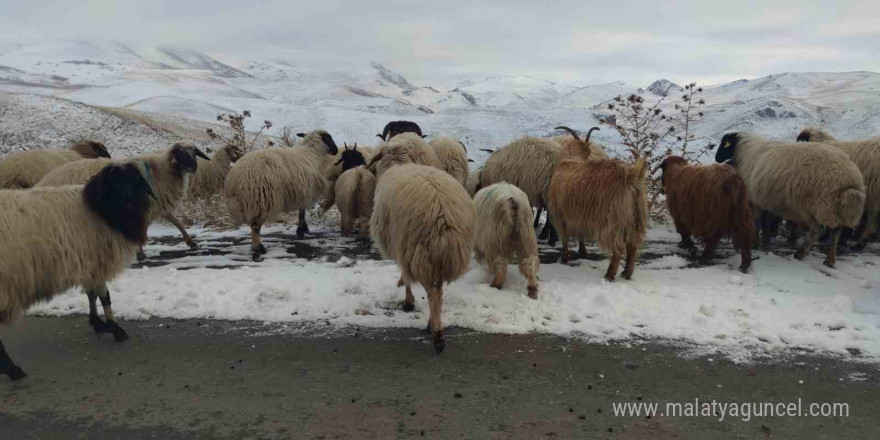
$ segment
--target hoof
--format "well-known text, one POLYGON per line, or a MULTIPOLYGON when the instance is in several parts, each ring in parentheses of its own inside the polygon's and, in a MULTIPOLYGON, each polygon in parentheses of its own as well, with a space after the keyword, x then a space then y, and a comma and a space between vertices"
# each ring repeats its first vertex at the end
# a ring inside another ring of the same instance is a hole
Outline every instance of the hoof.
POLYGON ((605 274, 604 279, 609 282, 614 282, 615 280, 615 276, 613 275, 606 275, 605 274))
POLYGON ((114 321, 108 321, 107 326, 108 332, 111 332, 113 334, 116 341, 124 341, 129 339, 129 337, 125 331, 114 321))
POLYGON ((630 273, 626 272, 623 272, 622 277, 627 280, 631 280, 633 275, 630 271, 630 273))
POLYGON ((265 247, 261 242, 257 247, 252 249, 252 252, 256 254, 265 254, 267 253, 267 249, 265 247))
POLYGON ((414 304, 404 303, 403 306, 403 311, 406 312, 410 312, 414 311, 414 304))
POLYGON ((553 247, 557 244, 557 240, 555 239, 551 239, 549 240, 548 241, 548 246, 553 247))
POLYGON ((494 283, 494 282, 490 284, 490 286, 499 290, 502 290, 502 284, 494 283))
POLYGON ((305 232, 299 231, 299 229, 296 233, 297 239, 304 239, 305 237, 305 232))
POLYGON ((692 241, 685 241, 683 240, 679 242, 677 246, 682 249, 689 249, 693 247, 694 245, 692 241))
POLYGON ((444 351, 446 343, 446 339, 444 334, 442 330, 439 330, 432 335, 433 344, 436 354, 440 354, 444 351))
POLYGON ((823 265, 824 265, 830 268, 834 268, 836 261, 832 260, 827 260, 827 259, 823 261, 823 265))
POLYGON ((528 296, 530 299, 537 300, 538 291, 538 287, 536 286, 532 286, 528 287, 528 296))
POLYGON ((144 252, 137 252, 136 257, 138 262, 142 262, 146 260, 147 257, 146 256, 144 252))
POLYGON ((749 269, 749 267, 748 265, 744 265, 739 267, 740 272, 747 274, 749 269))
POLYGON ((108 331, 106 323, 97 316, 89 316, 89 324, 93 329, 97 333, 103 333, 108 331))
POLYGON ((187 242, 187 246, 188 245, 190 250, 195 250, 199 249, 199 245, 194 241, 189 241, 191 242, 187 242))
POLYGON ((252 260, 255 262, 261 262, 263 261, 263 257, 261 254, 254 252, 252 255, 252 260))
POLYGON ((806 254, 800 251, 798 251, 794 254, 794 258, 799 260, 803 260, 806 254))
POLYGON ((11 381, 18 381, 28 376, 21 368, 17 366, 13 366, 10 371, 6 373, 9 377, 11 381))

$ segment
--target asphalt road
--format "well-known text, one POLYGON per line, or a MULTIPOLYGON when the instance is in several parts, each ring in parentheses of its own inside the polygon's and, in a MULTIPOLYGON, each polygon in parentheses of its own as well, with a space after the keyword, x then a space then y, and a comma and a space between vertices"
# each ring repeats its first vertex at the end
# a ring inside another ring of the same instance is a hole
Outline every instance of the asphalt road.
POLYGON ((417 330, 325 330, 320 322, 305 328, 238 322, 153 320, 123 323, 132 339, 118 344, 108 335, 94 335, 83 316, 66 318, 28 318, 12 327, 0 328, 0 338, 29 377, 14 383, 0 377, 0 439, 276 439, 393 439, 397 438, 474 439, 566 439, 571 438, 680 439, 880 439, 880 373, 878 367, 835 358, 804 356, 749 365, 736 365, 718 357, 686 358, 686 350, 658 342, 604 345, 547 335, 492 335, 451 328, 448 349, 441 355, 434 355, 424 333, 417 330), (840 402, 849 404, 849 417, 754 417, 750 419, 709 417, 614 416, 612 402, 692 402, 695 398, 725 402, 840 402))

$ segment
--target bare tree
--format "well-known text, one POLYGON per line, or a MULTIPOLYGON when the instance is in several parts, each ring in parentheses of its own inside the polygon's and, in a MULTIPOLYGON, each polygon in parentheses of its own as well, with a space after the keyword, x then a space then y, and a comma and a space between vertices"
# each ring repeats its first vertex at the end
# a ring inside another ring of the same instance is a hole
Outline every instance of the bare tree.
MULTIPOLYGON (((233 145, 246 152, 252 149, 262 132, 272 127, 272 123, 267 120, 261 125, 259 131, 255 133, 249 142, 245 126, 245 119, 251 116, 250 111, 245 110, 241 113, 232 113, 228 114, 222 113, 217 116, 217 121, 228 124, 232 132, 232 137, 227 137, 210 128, 206 129, 207 135, 211 138, 222 142, 228 145, 233 145)), ((274 142, 270 140, 267 145, 274 146, 274 142)))
POLYGON ((296 143, 296 138, 295 131, 293 127, 288 125, 283 125, 278 135, 281 144, 285 147, 293 147, 296 143))
POLYGON ((682 102, 674 105, 675 114, 666 115, 661 107, 666 97, 662 97, 652 104, 646 104, 645 98, 639 94, 615 97, 607 107, 611 114, 595 115, 601 124, 612 127, 620 136, 630 155, 628 159, 631 163, 641 157, 645 157, 651 173, 648 185, 649 207, 654 218, 661 218, 666 209, 662 194, 662 183, 659 176, 653 173, 664 159, 671 155, 679 155, 691 161, 697 161, 709 153, 715 145, 709 144, 700 149, 692 148, 694 125, 705 115, 700 109, 706 102, 696 96, 703 91, 694 82, 685 87, 686 92, 682 97, 682 102))

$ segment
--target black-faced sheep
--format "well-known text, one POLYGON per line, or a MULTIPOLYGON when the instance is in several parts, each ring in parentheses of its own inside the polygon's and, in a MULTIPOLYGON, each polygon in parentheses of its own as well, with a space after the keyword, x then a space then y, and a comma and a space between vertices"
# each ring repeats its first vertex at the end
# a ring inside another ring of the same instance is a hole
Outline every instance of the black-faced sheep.
POLYGON ((300 222, 296 232, 299 238, 304 237, 306 231, 304 210, 312 207, 323 195, 328 184, 326 176, 327 169, 331 166, 338 149, 331 135, 322 129, 306 134, 298 133, 303 139, 293 148, 272 148, 251 152, 239 160, 230 172, 226 180, 224 192, 231 218, 237 224, 248 224, 251 229, 251 248, 254 259, 259 260, 266 250, 261 241, 260 234, 262 226, 284 212, 300 211, 300 222))
POLYGON ((420 127, 414 122, 402 120, 400 121, 393 121, 388 123, 384 128, 382 133, 375 135, 384 141, 388 141, 398 134, 410 132, 416 134, 421 138, 425 138, 420 127))
POLYGON ((717 245, 722 238, 731 237, 735 247, 741 251, 741 271, 746 274, 751 263, 751 248, 755 233, 755 228, 748 200, 748 193, 743 179, 732 166, 721 164, 705 166, 689 165, 682 156, 668 156, 660 165, 667 206, 682 240, 679 246, 696 252, 692 236, 706 244, 702 258, 706 261, 710 260, 717 245))
MULTIPOLYGON (((95 331, 112 333, 117 340, 127 340, 127 334, 115 321, 106 284, 126 268, 146 239, 152 191, 143 174, 143 167, 131 163, 106 166, 85 185, 39 188, 20 191, 0 190, 0 249, 4 249, 0 257, 0 323, 6 323, 21 315, 33 304, 48 300, 72 287, 83 286, 88 295, 90 306, 89 321, 95 331), (98 318, 95 299, 100 297, 106 321, 98 318)), ((24 372, 14 364, 0 342, 0 372, 15 380, 25 376, 24 372)))
POLYGON ((485 261, 495 276, 490 286, 501 289, 506 279, 507 267, 511 260, 518 260, 520 273, 528 280, 528 296, 533 299, 537 299, 538 286, 537 277, 539 266, 537 241, 532 223, 531 211, 526 194, 514 185, 503 183, 497 183, 480 190, 474 198, 476 214, 476 231, 474 247, 476 260, 481 263, 485 261))
MULTIPOLYGON (((64 165, 55 169, 38 182, 37 187, 83 184, 110 163, 140 163, 147 167, 148 172, 147 177, 156 193, 157 201, 150 207, 150 221, 162 218, 174 225, 182 234, 187 245, 192 249, 198 248, 198 244, 189 235, 183 225, 173 214, 187 192, 190 176, 198 170, 197 158, 210 159, 190 142, 180 142, 173 145, 163 153, 154 153, 118 160, 103 159, 81 160, 64 165)), ((139 258, 143 258, 143 254, 139 253, 139 258)))
POLYGON ((598 243, 599 247, 613 254, 605 276, 606 281, 615 280, 622 253, 626 252, 626 263, 623 275, 625 279, 631 279, 638 250, 644 240, 648 219, 645 179, 645 158, 639 158, 634 166, 619 160, 607 159, 589 160, 589 149, 585 148, 581 155, 564 158, 554 172, 549 190, 549 213, 562 239, 562 262, 568 262, 568 237, 585 237, 598 243))
POLYGON ((860 220, 865 202, 865 184, 858 167, 840 150, 827 144, 817 143, 800 144, 793 142, 770 141, 750 133, 735 132, 723 135, 715 157, 718 163, 728 162, 737 168, 749 191, 749 199, 755 207, 782 218, 807 225, 810 231, 809 237, 800 240, 795 257, 799 259, 804 258, 818 238, 822 225, 833 229, 831 241, 824 264, 832 268, 835 263, 836 251, 841 227, 854 227, 860 220))
POLYGON ((858 141, 842 141, 834 139, 831 135, 817 128, 809 128, 802 131, 798 137, 797 141, 814 142, 821 142, 835 147, 846 153, 859 169, 864 179, 866 192, 865 217, 864 227, 860 229, 857 239, 857 248, 862 249, 876 230, 878 219, 880 219, 880 136, 858 141))
POLYGON ((406 286, 405 311, 414 310, 413 283, 419 283, 427 292, 430 311, 429 326, 435 351, 440 354, 446 346, 441 319, 443 298, 443 284, 457 280, 467 272, 472 250, 475 216, 474 205, 462 186, 446 173, 436 168, 414 164, 407 148, 403 145, 387 145, 374 159, 382 162, 378 168, 383 171, 379 176, 374 199, 375 204, 370 223, 372 237, 384 257, 395 261, 401 270, 401 283, 406 286))
POLYGON ((81 141, 74 143, 68 150, 56 149, 42 149, 19 152, 11 154, 0 162, 0 189, 18 189, 31 188, 47 174, 54 169, 65 164, 83 159, 110 158, 110 154, 102 143, 94 141, 81 141))

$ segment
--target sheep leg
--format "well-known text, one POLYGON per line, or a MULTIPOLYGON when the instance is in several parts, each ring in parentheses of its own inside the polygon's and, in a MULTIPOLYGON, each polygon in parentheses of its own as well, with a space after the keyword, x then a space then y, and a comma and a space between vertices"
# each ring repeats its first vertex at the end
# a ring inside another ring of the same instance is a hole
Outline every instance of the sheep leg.
POLYGON ((259 261, 263 258, 260 256, 268 252, 263 244, 262 244, 260 236, 262 224, 258 223, 253 223, 251 226, 251 244, 252 256, 255 261, 259 261))
POLYGON ((568 252, 569 238, 567 233, 563 233, 561 239, 562 243, 562 247, 561 262, 564 264, 569 262, 569 256, 568 252))
POLYGON ((635 263, 637 254, 637 248, 634 246, 628 245, 626 251, 626 261, 624 270, 623 275, 624 279, 629 280, 631 279, 634 272, 635 263))
POLYGON ((864 228, 859 236, 856 247, 857 250, 862 250, 866 245, 868 240, 872 236, 876 229, 878 216, 878 213, 876 209, 870 209, 867 213, 867 219, 865 223, 864 228))
POLYGON ((798 240, 798 248, 794 256, 797 259, 801 260, 808 254, 813 245, 817 242, 819 234, 819 225, 813 221, 808 224, 809 229, 809 233, 807 237, 803 237, 798 240))
POLYGON ((370 228, 369 217, 366 217, 361 219, 359 223, 360 225, 360 237, 363 239, 369 239, 370 235, 370 228))
POLYGON ((524 257, 521 255, 519 259, 519 268, 520 272, 528 281, 528 296, 532 299, 537 299, 538 287, 537 277, 538 265, 538 257, 535 255, 524 257))
POLYGON ((550 231, 549 232, 548 245, 552 247, 553 245, 554 247, 558 239, 557 229, 553 226, 548 216, 547 224, 546 223, 545 228, 549 227, 550 231))
POLYGON ((788 221, 789 231, 789 235, 787 243, 791 247, 797 247, 797 241, 800 235, 800 223, 791 221, 788 221))
POLYGON ((701 262, 705 264, 709 264, 714 257, 715 250, 721 239, 721 235, 716 234, 705 241, 705 247, 703 253, 701 257, 701 262))
POLYGON ((0 341, 0 374, 7 374, 12 381, 19 380, 27 376, 20 367, 16 366, 6 351, 2 341, 0 341))
POLYGON ((96 302, 97 304, 98 293, 93 289, 87 289, 86 292, 89 302, 89 324, 97 334, 107 332, 107 325, 98 315, 96 302))
POLYGON ((507 267, 507 262, 502 258, 495 258, 492 262, 492 266, 494 274, 494 279, 490 285, 497 289, 501 290, 506 279, 507 267))
POLYGON ((774 221, 772 215, 768 212, 765 211, 762 216, 761 223, 761 245, 762 249, 766 249, 770 247, 771 240, 773 237, 773 223, 774 221))
POLYGON ((405 282, 401 279, 398 283, 398 288, 402 282, 405 286, 405 300, 403 308, 404 312, 412 312, 414 309, 414 296, 412 290, 411 283, 405 282))
POLYGON ((115 320, 111 305, 111 300, 109 291, 105 285, 104 285, 96 291, 101 302, 104 312, 106 324, 105 332, 112 333, 117 341, 124 341, 129 338, 126 332, 119 326, 115 320))
POLYGON ((534 221, 533 228, 536 229, 540 226, 540 220, 542 212, 542 208, 538 208, 537 207, 534 221))
POLYGON ((604 277, 605 281, 613 282, 619 269, 620 259, 620 254, 615 251, 612 255, 608 268, 604 277))
POLYGON ((298 226, 296 231, 298 239, 303 239, 306 233, 310 233, 309 229, 306 223, 306 211, 303 209, 299 209, 299 217, 298 226))
POLYGON ((182 223, 171 214, 168 214, 162 218, 169 222, 177 228, 183 236, 186 243, 190 248, 192 250, 198 249, 198 244, 190 237, 182 223))
POLYGON ((836 254, 839 240, 841 233, 841 228, 830 229, 830 240, 829 245, 826 251, 826 257, 823 264, 830 268, 833 268, 836 262, 836 254))
POLYGON ((446 338, 444 334, 441 320, 443 296, 442 286, 432 287, 427 289, 430 310, 429 323, 433 345, 436 353, 439 354, 444 350, 446 338))
POLYGON ((140 245, 136 255, 137 261, 141 262, 146 260, 146 256, 144 252, 144 245, 140 245))
POLYGON ((584 259, 586 259, 587 255, 587 251, 585 242, 583 238, 579 238, 578 243, 578 254, 579 258, 584 259))
POLYGON ((752 244, 748 237, 742 237, 736 240, 743 244, 740 246, 741 260, 740 271, 747 274, 752 260, 752 244))

